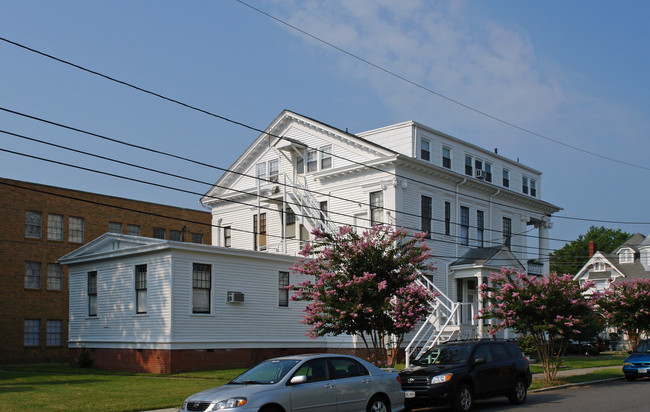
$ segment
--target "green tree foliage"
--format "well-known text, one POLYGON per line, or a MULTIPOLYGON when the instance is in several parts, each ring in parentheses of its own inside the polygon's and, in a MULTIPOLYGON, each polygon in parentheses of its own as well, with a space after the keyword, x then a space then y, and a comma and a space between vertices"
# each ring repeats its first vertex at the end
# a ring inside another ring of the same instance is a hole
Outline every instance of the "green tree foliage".
POLYGON ((594 311, 590 299, 583 294, 594 284, 586 281, 582 286, 569 275, 558 276, 555 272, 543 277, 531 276, 521 273, 515 274, 512 270, 503 269, 501 273, 493 273, 486 282, 478 288, 486 306, 479 313, 479 317, 488 321, 488 333, 494 335, 498 331, 508 328, 529 336, 535 346, 547 380, 554 380, 562 361, 563 356, 570 339, 577 339, 583 334, 583 330, 590 328, 594 318, 594 311))
POLYGON ((616 230, 603 227, 591 226, 585 235, 581 235, 575 240, 568 243, 563 247, 555 251, 550 254, 550 271, 563 274, 575 275, 584 265, 589 259, 589 242, 593 241, 595 246, 595 250, 607 253, 611 252, 630 238, 632 235, 617 229, 616 230))
POLYGON ((626 331, 628 334, 632 348, 638 345, 641 335, 650 333, 650 279, 637 279, 635 280, 614 283, 603 293, 597 296, 597 303, 601 310, 605 318, 610 325, 618 327, 626 331))
POLYGON ((379 365, 394 365, 396 349, 400 347, 405 334, 411 331, 419 320, 430 312, 430 301, 436 297, 417 281, 420 271, 431 269, 426 261, 429 257, 428 248, 423 241, 424 234, 409 235, 405 229, 393 230, 388 226, 377 225, 359 235, 348 226, 342 226, 337 234, 325 233, 318 229, 312 231, 317 240, 312 244, 307 244, 300 253, 310 259, 302 259, 291 269, 308 277, 305 281, 287 288, 295 290, 292 300, 308 302, 302 322, 310 326, 311 337, 346 334, 361 336, 373 361, 379 365))

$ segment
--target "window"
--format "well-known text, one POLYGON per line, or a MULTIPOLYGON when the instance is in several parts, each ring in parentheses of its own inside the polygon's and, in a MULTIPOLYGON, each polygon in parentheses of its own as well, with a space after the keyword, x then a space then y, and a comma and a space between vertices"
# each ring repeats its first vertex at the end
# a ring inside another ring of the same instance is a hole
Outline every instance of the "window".
POLYGON ((193 263, 193 306, 192 313, 210 313, 211 280, 211 265, 205 264, 193 263))
POLYGON ((446 235, 450 235, 451 212, 451 203, 446 201, 444 204, 445 208, 444 214, 445 213, 444 221, 445 227, 444 226, 445 234, 446 235))
POLYGON ((530 179, 530 195, 534 197, 536 197, 536 180, 532 179, 530 179))
POLYGON ((58 264, 54 263, 48 263, 47 268, 47 290, 62 290, 62 281, 63 277, 62 270, 62 266, 58 264))
POLYGON ((47 320, 46 325, 46 346, 62 346, 62 320, 47 320))
POLYGON ((140 226, 137 225, 127 224, 127 230, 126 235, 140 236, 140 226))
POLYGON ((510 354, 507 350, 503 344, 497 343, 492 343, 491 346, 492 351, 496 362, 508 360, 510 358, 510 354))
POLYGON ((483 162, 482 160, 476 159, 475 162, 475 168, 477 171, 477 175, 479 170, 483 171, 483 162))
POLYGON ((82 243, 84 242, 84 219, 79 217, 69 217, 69 242, 82 243))
POLYGON ((492 165, 489 163, 485 163, 485 167, 484 174, 486 183, 487 182, 492 182, 492 165))
POLYGON ((604 262, 595 262, 593 266, 594 267, 594 271, 601 272, 606 270, 606 268, 604 262))
POLYGON ((370 192, 370 209, 371 225, 379 224, 383 223, 383 191, 378 191, 376 192, 370 192))
POLYGON ((321 201, 319 205, 320 211, 320 219, 323 224, 321 228, 323 231, 324 229, 324 224, 327 220, 328 214, 328 202, 326 201, 321 201))
POLYGON ((426 161, 430 161, 430 141, 425 139, 421 139, 420 146, 420 155, 421 159, 426 161))
POLYGON ((121 234, 122 232, 122 223, 120 222, 109 222, 108 231, 108 232, 113 233, 117 233, 121 234))
POLYGON ((296 216, 292 209, 287 205, 285 205, 284 221, 285 227, 285 236, 288 238, 296 238, 296 216))
POLYGON ((40 346, 40 319, 24 319, 24 346, 40 346))
POLYGON ((48 240, 61 241, 63 240, 63 216, 54 214, 48 214, 48 240))
POLYGON ((502 219, 502 226, 504 241, 505 247, 506 245, 509 249, 511 247, 512 227, 512 222, 510 218, 504 217, 502 219))
POLYGON ((174 230, 170 230, 170 236, 169 240, 174 241, 182 241, 182 232, 180 231, 174 230))
POLYGON ((526 177, 522 177, 522 193, 527 194, 529 193, 529 187, 528 178, 526 177))
POLYGON ((230 247, 232 246, 231 241, 232 243, 232 231, 231 226, 225 226, 224 229, 223 233, 224 235, 224 247, 230 247))
POLYGON ((36 238, 40 239, 42 235, 42 216, 41 212, 27 211, 26 213, 25 238, 36 238))
POLYGON ((191 235, 191 239, 192 243, 199 244, 203 244, 203 234, 197 233, 192 233, 191 235))
POLYGON ((330 379, 329 374, 329 370, 328 363, 327 359, 323 358, 318 358, 305 362, 294 374, 294 376, 306 376, 308 382, 315 382, 322 381, 330 379))
POLYGON ((288 307, 289 299, 289 291, 287 288, 289 285, 289 272, 284 272, 280 271, 278 278, 278 284, 279 300, 278 305, 281 307, 288 307))
POLYGON ((509 170, 505 169, 503 169, 502 172, 502 183, 503 187, 509 188, 509 181, 510 183, 509 174, 509 170))
POLYGON ((279 163, 278 159, 273 159, 268 162, 269 176, 269 181, 274 182, 278 182, 279 180, 279 163))
POLYGON ((628 249, 625 249, 620 252, 619 257, 619 263, 633 263, 634 261, 634 254, 632 250, 628 249))
POLYGON ((266 180, 267 175, 266 174, 266 164, 267 163, 263 162, 262 163, 258 163, 256 166, 256 171, 257 183, 261 183, 262 180, 266 180))
POLYGON ((446 168, 451 169, 451 149, 446 147, 443 147, 442 152, 442 166, 446 168))
POLYGON ((88 272, 87 276, 88 284, 87 290, 88 296, 88 316, 97 316, 97 274, 96 270, 91 272, 88 272))
POLYGON ((307 172, 313 172, 317 171, 317 165, 318 167, 317 160, 317 152, 314 150, 308 150, 307 153, 307 172))
POLYGON ((465 174, 469 176, 472 176, 473 174, 473 160, 471 156, 467 155, 465 157, 465 174))
POLYGON ((136 313, 141 314, 147 313, 147 264, 135 265, 135 280, 136 302, 136 313))
POLYGON ((41 262, 33 262, 25 261, 25 289, 41 289, 41 262))
POLYGON ((353 359, 347 358, 330 358, 330 362, 332 366, 334 374, 334 379, 340 379, 358 376, 364 376, 370 374, 365 367, 353 359))
POLYGON ((328 145, 326 146, 321 147, 321 155, 320 153, 321 161, 321 170, 328 169, 332 167, 332 145, 328 145))
POLYGON ((304 174, 304 157, 299 155, 297 155, 296 158, 296 173, 299 174, 304 174))
POLYGON ((162 228, 154 228, 153 231, 153 237, 159 239, 165 239, 166 237, 166 229, 162 228))
POLYGON ((258 214, 253 215, 253 220, 254 246, 254 250, 266 250, 266 213, 261 213, 259 216, 259 232, 258 229, 258 214), (259 248, 258 245, 258 240, 259 242, 259 248))
POLYGON ((461 244, 466 246, 469 245, 469 208, 462 206, 460 208, 461 227, 461 231, 460 236, 461 244))
POLYGON ((480 210, 477 210, 477 247, 483 247, 484 245, 484 212, 480 210))
POLYGON ((425 238, 431 238, 431 230, 432 208, 432 198, 427 196, 422 195, 421 198, 421 231, 426 234, 425 238))

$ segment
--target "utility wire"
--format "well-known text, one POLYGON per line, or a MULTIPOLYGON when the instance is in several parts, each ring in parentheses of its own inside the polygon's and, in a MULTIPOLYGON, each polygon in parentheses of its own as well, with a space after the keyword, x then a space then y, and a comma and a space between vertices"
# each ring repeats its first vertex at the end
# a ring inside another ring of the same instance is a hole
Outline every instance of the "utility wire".
POLYGON ((456 100, 394 72, 331 43, 274 16, 241 0, 234 0, 239 3, 273 20, 317 41, 346 55, 378 70, 418 88, 485 117, 528 134, 577 151, 617 163, 645 170, 650 172, 650 168, 603 155, 572 145, 536 132, 500 118, 456 100))

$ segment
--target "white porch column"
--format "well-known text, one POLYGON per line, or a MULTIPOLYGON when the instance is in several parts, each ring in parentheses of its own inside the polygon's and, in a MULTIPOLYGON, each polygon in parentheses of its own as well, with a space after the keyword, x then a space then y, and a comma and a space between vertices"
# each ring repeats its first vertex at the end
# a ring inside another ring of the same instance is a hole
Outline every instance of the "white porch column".
MULTIPOLYGON (((483 299, 480 292, 480 286, 481 286, 483 282, 483 277, 481 272, 477 276, 477 288, 478 292, 477 301, 477 309, 478 313, 476 314, 480 314, 480 310, 483 309, 483 299)), ((479 317, 478 322, 477 328, 477 333, 479 338, 483 338, 483 319, 479 317)))
POLYGON ((545 275, 549 273, 550 269, 549 254, 550 254, 549 247, 549 229, 551 229, 553 225, 549 218, 545 218, 543 222, 539 225, 538 234, 538 253, 539 259, 543 266, 542 270, 542 274, 545 275))

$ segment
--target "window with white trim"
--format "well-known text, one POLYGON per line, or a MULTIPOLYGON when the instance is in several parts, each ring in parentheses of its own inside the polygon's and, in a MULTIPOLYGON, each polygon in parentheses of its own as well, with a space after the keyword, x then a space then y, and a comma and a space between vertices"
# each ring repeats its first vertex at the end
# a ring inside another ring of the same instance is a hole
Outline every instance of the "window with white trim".
POLYGON ((530 195, 534 197, 536 197, 536 180, 534 179, 530 179, 530 195))
POLYGON ((510 181, 510 177, 509 170, 507 169, 503 169, 502 172, 502 183, 503 187, 508 188, 509 188, 510 181))
POLYGON ((193 288, 192 311, 194 313, 210 314, 211 304, 210 306, 211 289, 211 265, 207 264, 193 263, 193 288))
POLYGON ((486 182, 492 182, 492 167, 491 163, 487 163, 486 161, 485 165, 484 174, 485 177, 484 178, 486 182))
POLYGON ((477 241, 476 246, 479 247, 483 247, 484 245, 484 211, 480 210, 477 210, 477 241))
POLYGON ((634 252, 630 249, 623 249, 619 254, 619 263, 633 263, 634 261, 634 252))
POLYGON ((522 176, 522 193, 527 194, 529 193, 529 185, 528 178, 524 176, 523 178, 522 176))
POLYGON ((431 231, 432 209, 432 197, 421 195, 421 226, 420 230, 424 233, 426 238, 431 238, 431 231))
POLYGON ((34 211, 26 211, 25 228, 25 238, 35 238, 40 239, 42 236, 42 213, 34 211))
POLYGON ((461 244, 466 246, 469 245, 469 208, 461 205, 460 210, 460 240, 461 244))
POLYGON ((98 297, 97 290, 97 271, 92 271, 87 273, 87 284, 88 306, 88 316, 94 317, 97 316, 98 303, 97 298, 98 297))
POLYGON ((370 208, 371 226, 383 223, 383 215, 384 211, 383 206, 383 191, 378 191, 376 192, 372 192, 369 194, 370 198, 370 208))
POLYGON ((135 281, 136 303, 136 314, 147 314, 147 264, 135 265, 135 281))
POLYGON ((231 247, 232 245, 232 230, 231 226, 226 226, 223 231, 224 237, 224 247, 231 247))
POLYGON ((421 138, 420 143, 420 157, 421 159, 426 161, 430 161, 430 154, 431 156, 430 147, 430 141, 427 139, 421 138))
POLYGON ((473 160, 472 156, 468 155, 466 155, 465 158, 465 174, 469 176, 473 176, 473 160))
POLYGON ((502 217, 502 228, 504 240, 504 244, 509 248, 511 247, 512 229, 512 222, 511 218, 506 217, 502 217))
POLYGON ((55 214, 48 214, 48 232, 47 234, 48 240, 61 241, 63 240, 63 216, 55 214))
POLYGON ((266 180, 266 162, 264 162, 256 164, 256 176, 259 184, 262 180, 266 180))
POLYGON ((281 307, 289 307, 289 291, 287 288, 289 285, 289 272, 280 271, 278 277, 278 290, 279 296, 278 305, 281 307))
POLYGON ((268 180, 271 182, 278 182, 279 180, 279 160, 277 159, 271 159, 273 160, 269 160, 268 164, 269 176, 268 180))
POLYGON ((316 172, 318 167, 317 156, 317 151, 315 150, 308 150, 307 153, 307 172, 316 172))
POLYGON ((320 148, 320 160, 321 170, 328 169, 332 167, 332 147, 331 145, 327 145, 320 148))
POLYGON ((606 270, 606 267, 604 262, 600 261, 596 262, 595 262, 593 266, 594 271, 598 272, 602 272, 606 270))
POLYGON ((443 147, 442 150, 442 166, 446 168, 451 169, 452 164, 451 163, 451 149, 447 147, 443 147))

